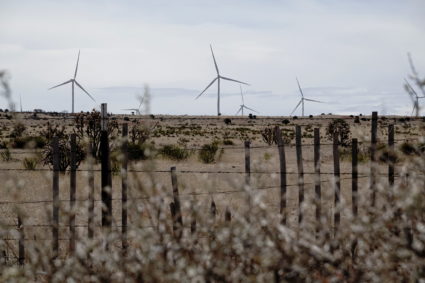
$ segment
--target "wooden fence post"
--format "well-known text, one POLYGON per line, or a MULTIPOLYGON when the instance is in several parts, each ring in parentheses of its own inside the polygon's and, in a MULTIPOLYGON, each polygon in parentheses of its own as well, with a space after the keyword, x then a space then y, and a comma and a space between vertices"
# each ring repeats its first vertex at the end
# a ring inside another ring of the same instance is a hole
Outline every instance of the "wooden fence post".
MULTIPOLYGON (((173 222, 175 222, 176 226, 176 234, 177 238, 181 239, 183 232, 183 221, 180 203, 178 187, 176 171, 176 167, 172 166, 174 167, 171 167, 171 176, 173 192, 173 202, 174 212, 174 217, 173 222)), ((170 210, 173 211, 173 209, 170 210)))
POLYGON ((88 238, 92 239, 94 235, 94 171, 93 164, 94 162, 92 154, 92 147, 90 143, 88 152, 90 153, 88 165, 89 165, 88 172, 88 183, 89 187, 88 198, 88 238))
POLYGON ((71 145, 70 166, 70 216, 69 220, 70 230, 70 237, 69 248, 70 254, 73 254, 75 250, 76 231, 75 228, 75 209, 76 187, 76 135, 74 132, 71 136, 70 145, 71 145))
POLYGON ((374 111, 373 113, 372 111, 371 133, 371 172, 370 189, 372 190, 371 201, 371 206, 374 207, 376 202, 376 156, 377 134, 377 126, 378 112, 374 111))
POLYGON ((53 202, 52 203, 53 208, 52 211, 52 235, 53 239, 52 243, 53 257, 54 259, 58 257, 59 253, 59 169, 60 171, 59 164, 60 160, 59 143, 58 137, 53 137, 52 144, 53 171, 53 175, 52 198, 53 202))
POLYGON ((212 198, 210 209, 210 213, 212 221, 213 223, 215 220, 217 212, 217 208, 215 203, 213 199, 212 198))
POLYGON ((121 177, 122 179, 122 222, 122 248, 125 254, 127 250, 128 245, 127 238, 127 224, 128 216, 127 218, 128 213, 127 212, 128 208, 127 199, 128 182, 127 178, 128 178, 127 172, 128 168, 128 138, 127 140, 128 132, 128 124, 124 123, 122 126, 122 133, 123 139, 121 151, 123 156, 122 163, 121 177))
POLYGON ((250 141, 245 141, 244 145, 245 149, 245 174, 246 172, 245 179, 245 183, 248 187, 250 184, 250 176, 251 172, 250 167, 250 141))
POLYGON ((282 134, 280 129, 277 125, 275 128, 275 132, 276 140, 278 147, 280 166, 280 213, 282 216, 282 224, 286 225, 286 189, 287 184, 286 167, 286 160, 284 147, 284 143, 282 138, 282 134))
POLYGON ((111 227, 112 219, 112 180, 110 167, 109 150, 108 126, 107 107, 107 103, 102 103, 101 108, 101 138, 100 142, 101 156, 101 182, 102 190, 101 194, 102 202, 102 227, 111 227))
POLYGON ((314 159, 315 181, 315 189, 316 219, 316 232, 318 231, 321 226, 321 184, 320 169, 321 165, 320 156, 320 129, 315 127, 314 132, 314 159))
POLYGON ((356 138, 352 139, 352 212, 354 217, 357 217, 358 213, 358 140, 359 139, 356 138))
POLYGON ((191 209, 191 224, 190 228, 191 234, 195 234, 197 229, 196 212, 193 206, 193 202, 192 204, 191 209))
POLYGON ((231 212, 229 208, 230 207, 226 207, 225 214, 225 222, 227 222, 227 223, 231 222, 231 212))
POLYGON ((394 168, 395 163, 394 142, 394 124, 389 124, 388 127, 388 144, 389 150, 388 148, 389 154, 389 160, 388 171, 388 178, 390 186, 393 186, 394 184, 394 175, 395 171, 394 168))
POLYGON ((18 229, 19 233, 18 252, 18 264, 20 265, 24 265, 25 261, 25 236, 23 224, 22 220, 20 215, 18 213, 18 229))
POLYGON ((296 155, 297 159, 298 175, 299 197, 298 218, 298 222, 301 224, 303 220, 303 208, 302 208, 304 200, 304 173, 303 169, 302 150, 302 141, 301 128, 298 124, 296 127, 296 155))
POLYGON ((334 223, 335 231, 334 229, 335 235, 337 230, 340 223, 340 162, 339 158, 338 139, 338 134, 336 131, 333 136, 333 148, 334 170, 335 186, 334 207, 334 223))

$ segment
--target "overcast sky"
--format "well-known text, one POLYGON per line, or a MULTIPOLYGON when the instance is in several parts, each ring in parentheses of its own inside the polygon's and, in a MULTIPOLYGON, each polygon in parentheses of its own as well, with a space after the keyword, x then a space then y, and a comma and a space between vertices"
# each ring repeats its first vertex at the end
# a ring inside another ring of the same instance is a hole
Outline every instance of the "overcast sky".
MULTIPOLYGON (((409 114, 412 107, 408 96, 403 88, 403 80, 409 72, 406 53, 411 52, 419 72, 425 78, 425 0, 291 0, 287 1, 267 0, 251 0, 117 1, 96 0, 92 1, 16 1, 2 0, 0 6, 0 70, 5 69, 10 73, 12 90, 16 102, 22 96, 24 111, 39 108, 56 111, 71 110, 71 85, 48 91, 48 88, 72 78, 79 49, 81 54, 77 81, 96 98, 95 104, 81 90, 76 90, 76 111, 87 111, 106 101, 111 112, 126 112, 120 109, 137 107, 136 93, 143 94, 143 84, 149 84, 152 94, 151 113, 161 114, 216 115, 216 84, 197 100, 194 99, 216 76, 209 45, 213 46, 220 72, 225 76, 250 83, 244 90, 246 105, 259 111, 261 115, 289 115, 300 98, 296 82, 297 76, 307 98, 324 101, 324 104, 306 103, 306 114, 335 113, 343 114, 370 113, 373 109, 385 114, 409 114)), ((222 80, 222 114, 234 115, 241 103, 238 84, 222 80)), ((0 107, 6 107, 7 102, 0 98, 0 107)))

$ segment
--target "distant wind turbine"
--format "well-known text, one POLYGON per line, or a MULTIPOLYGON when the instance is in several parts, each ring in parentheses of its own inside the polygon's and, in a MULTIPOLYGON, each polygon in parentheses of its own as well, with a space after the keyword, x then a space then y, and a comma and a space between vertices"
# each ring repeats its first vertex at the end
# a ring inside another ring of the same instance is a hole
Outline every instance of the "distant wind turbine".
POLYGON ((290 116, 292 116, 292 115, 301 104, 302 106, 302 116, 304 116, 304 101, 308 101, 312 102, 323 103, 323 102, 311 99, 305 98, 299 82, 297 78, 296 78, 299 89, 301 95, 301 99, 294 109, 291 113, 290 116))
POLYGON ((420 112, 420 108, 421 108, 419 104, 419 99, 425 98, 424 96, 418 96, 418 95, 414 89, 405 78, 406 85, 406 89, 411 99, 413 104, 412 115, 415 113, 415 116, 418 117, 420 112))
POLYGON ((221 76, 219 72, 218 66, 215 58, 211 44, 210 43, 210 47, 213 59, 217 74, 217 77, 213 79, 209 85, 194 99, 198 99, 216 80, 217 82, 218 89, 217 94, 217 115, 219 116, 221 115, 220 110, 220 79, 222 79, 239 83, 247 85, 250 85, 247 83, 243 82, 233 79, 221 76))
POLYGON ((244 108, 255 112, 258 113, 259 113, 259 112, 253 109, 246 106, 245 107, 244 100, 241 84, 240 86, 240 91, 242 100, 242 104, 241 104, 239 109, 236 113, 235 115, 237 115, 241 112, 242 117, 244 114, 244 108))
POLYGON ((20 112, 22 113, 23 112, 22 109, 22 102, 21 93, 20 96, 20 112))
POLYGON ((122 109, 128 111, 132 111, 136 112, 137 115, 141 115, 141 107, 144 101, 145 96, 144 98, 144 96, 140 98, 140 103, 138 108, 134 108, 124 109, 122 109))
POLYGON ((80 54, 80 50, 78 54, 77 62, 75 70, 74 77, 69 80, 65 82, 50 88, 48 89, 50 90, 66 84, 71 83, 72 85, 72 113, 74 113, 74 84, 75 84, 82 90, 95 102, 95 99, 79 84, 76 80, 76 79, 78 68, 80 54))

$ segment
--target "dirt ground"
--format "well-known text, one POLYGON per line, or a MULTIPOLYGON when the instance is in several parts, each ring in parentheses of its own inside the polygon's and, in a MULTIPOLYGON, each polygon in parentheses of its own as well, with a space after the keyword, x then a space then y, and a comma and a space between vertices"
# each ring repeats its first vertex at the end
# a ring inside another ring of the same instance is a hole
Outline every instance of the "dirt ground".
MULTIPOLYGON (((352 116, 316 116, 312 118, 266 117, 259 117, 252 119, 245 117, 221 117, 159 116, 151 117, 127 116, 130 121, 124 121, 124 115, 112 116, 121 124, 125 122, 131 124, 137 121, 155 127, 149 142, 154 144, 157 148, 167 144, 179 144, 194 150, 189 158, 183 161, 175 161, 159 156, 147 161, 130 162, 129 183, 129 224, 135 221, 140 221, 146 226, 150 226, 149 216, 152 212, 143 197, 156 195, 162 193, 165 208, 170 203, 172 190, 169 169, 176 165, 179 188, 183 205, 183 217, 187 219, 191 209, 191 204, 196 203, 199 214, 208 214, 212 199, 217 204, 218 219, 223 219, 226 208, 230 209, 233 215, 248 213, 247 194, 244 190, 245 174, 245 156, 244 141, 248 139, 251 143, 251 167, 250 190, 265 204, 266 210, 272 213, 279 213, 280 199, 279 159, 277 146, 265 143, 261 135, 262 130, 278 125, 290 138, 296 125, 301 125, 303 134, 302 144, 305 190, 305 200, 303 208, 306 222, 313 223, 315 210, 314 200, 313 128, 319 128, 321 136, 321 163, 322 213, 331 221, 333 213, 334 192, 333 159, 331 142, 326 136, 326 127, 332 119, 341 118, 349 122, 352 138, 358 138, 361 145, 366 148, 370 142, 371 123, 369 116, 363 116, 359 124, 355 124, 352 116), (214 140, 220 141, 220 149, 215 163, 205 164, 200 161, 197 154, 199 147, 214 140), (233 144, 223 145, 224 140, 231 140, 233 144), (223 121, 227 118, 232 122, 227 124, 223 121), (290 122, 284 125, 284 119, 290 122)), ((12 226, 17 224, 17 210, 24 215, 26 239, 49 240, 51 236, 50 223, 52 191, 52 173, 47 166, 38 163, 37 170, 31 171, 24 170, 22 162, 25 157, 36 156, 38 150, 26 149, 11 149, 12 160, 8 162, 0 161, 0 207, 1 223, 12 226)), ((400 117, 380 117, 378 124, 378 142, 386 144, 388 123, 395 123, 396 148, 405 140, 423 142, 425 122, 421 119, 400 120, 400 117)), ((285 147, 287 172, 287 211, 290 226, 295 228, 298 224, 298 196, 299 192, 295 146, 293 137, 285 147)), ((1 138, 6 139, 17 120, 26 126, 28 135, 36 135, 45 127, 47 122, 61 124, 69 128, 73 125, 72 119, 39 114, 35 120, 30 113, 20 113, 16 119, 8 120, 1 114, 0 119, 1 138)), ((85 161, 79 168, 77 175, 77 199, 76 222, 78 234, 82 237, 87 234, 88 178, 88 165, 85 161)), ((341 222, 348 221, 351 210, 351 160, 345 156, 341 156, 341 202, 344 209, 341 222)), ((69 173, 60 174, 61 224, 61 249, 66 250, 68 234, 68 219, 66 215, 69 207, 69 173)), ((370 199, 369 180, 370 167, 369 159, 359 163, 359 180, 360 212, 362 205, 367 205, 370 199)), ((119 174, 113 176, 113 207, 114 227, 119 230, 121 221, 121 178, 119 174)), ((101 222, 100 179, 100 172, 95 170, 95 223, 99 226, 101 222)), ((378 164, 379 177, 383 184, 387 182, 387 164, 378 164)), ((396 174, 401 173, 403 169, 401 163, 396 169, 396 174)), ((94 169, 100 169, 100 165, 96 164, 94 169)), ((12 239, 14 235, 4 235, 12 239)))

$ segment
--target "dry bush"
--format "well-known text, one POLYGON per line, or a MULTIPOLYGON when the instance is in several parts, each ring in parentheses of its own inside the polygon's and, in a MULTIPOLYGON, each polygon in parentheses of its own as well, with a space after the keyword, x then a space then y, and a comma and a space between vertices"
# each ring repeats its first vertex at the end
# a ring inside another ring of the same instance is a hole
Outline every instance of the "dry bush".
MULTIPOLYGON (((70 281, 85 282, 122 281, 131 282, 176 281, 261 281, 265 282, 298 281, 345 281, 416 282, 425 277, 425 196, 424 179, 425 157, 420 151, 407 158, 402 172, 409 172, 409 177, 404 178, 393 187, 384 182, 376 186, 379 201, 376 207, 370 207, 368 196, 358 196, 362 208, 358 218, 352 215, 338 229, 324 217, 319 223, 303 223, 300 228, 294 229, 281 224, 281 218, 277 210, 271 211, 255 190, 247 190, 245 194, 250 194, 250 206, 248 211, 232 212, 230 221, 229 210, 221 206, 215 206, 214 213, 189 199, 183 199, 181 205, 187 210, 192 211, 192 215, 183 214, 183 237, 176 237, 181 226, 172 224, 168 205, 169 195, 152 183, 152 189, 135 183, 139 195, 145 198, 130 200, 129 209, 140 215, 149 215, 149 227, 138 217, 132 219, 128 231, 129 248, 125 254, 121 247, 122 236, 119 228, 104 231, 91 240, 82 234, 77 240, 76 254, 72 255, 67 253, 54 260, 50 245, 42 241, 26 241, 27 252, 25 266, 19 267, 11 263, 0 264, 0 281, 70 281)), ((0 226, 1 235, 18 235, 12 226, 0 226)), ((342 204, 334 209, 341 212, 348 204, 342 204)), ((60 215, 67 217, 69 211, 64 208, 60 215)), ((0 252, 7 241, 0 240, 0 252)), ((81 205, 76 211, 88 208, 81 205)))
MULTIPOLYGON (((76 133, 80 140, 83 140, 88 137, 88 141, 92 150, 91 154, 94 158, 99 159, 100 157, 100 150, 101 128, 101 113, 94 109, 90 112, 84 113, 80 113, 76 114, 75 118, 75 122, 73 131, 76 133)), ((111 118, 108 122, 108 137, 111 138, 117 135, 118 128, 118 124, 116 120, 111 120, 111 118)))

